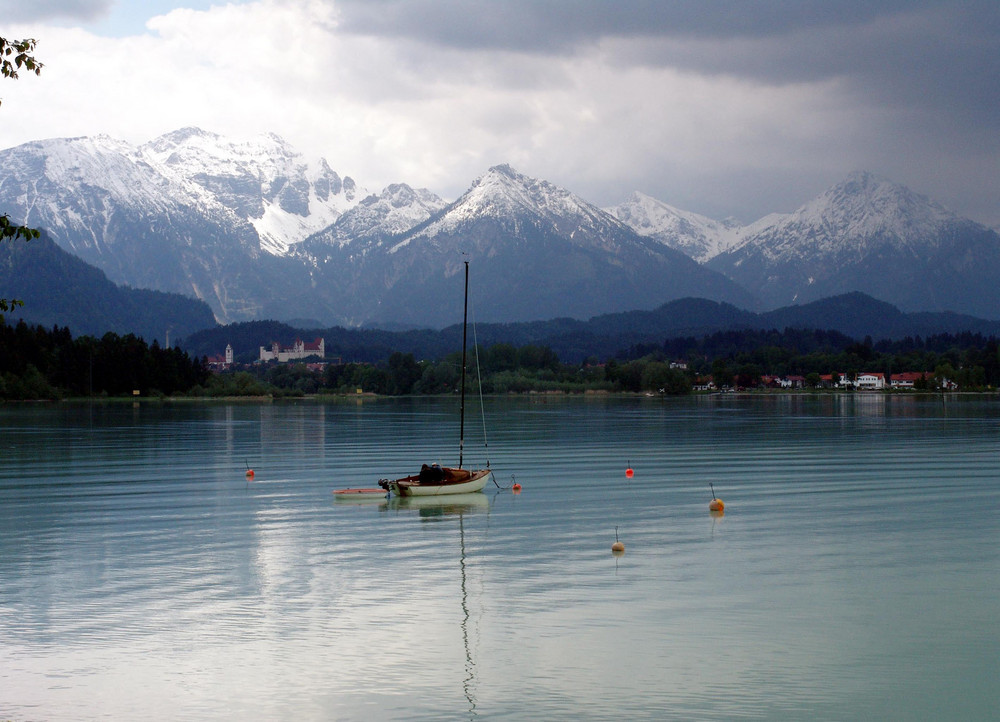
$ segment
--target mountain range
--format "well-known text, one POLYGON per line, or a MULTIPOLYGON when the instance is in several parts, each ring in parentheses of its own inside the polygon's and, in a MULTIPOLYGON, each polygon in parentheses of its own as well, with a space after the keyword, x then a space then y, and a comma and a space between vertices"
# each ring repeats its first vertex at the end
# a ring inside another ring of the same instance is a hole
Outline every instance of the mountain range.
POLYGON ((790 214, 772 214, 744 227, 732 221, 719 222, 676 209, 641 194, 634 194, 628 201, 609 210, 643 234, 691 254, 696 259, 741 285, 754 296, 759 311, 857 291, 876 297, 908 311, 950 311, 1000 319, 1000 291, 995 280, 1000 277, 1000 237, 995 230, 960 217, 937 203, 885 178, 859 170, 790 214))
POLYGON ((502 165, 488 169, 454 202, 398 182, 373 194, 320 159, 307 159, 273 133, 240 142, 190 127, 135 147, 105 136, 38 141, 0 151, 0 207, 13 221, 44 229, 56 245, 101 270, 113 283, 194 297, 208 305, 218 322, 309 319, 317 326, 443 327, 461 317, 459 275, 464 260, 472 262, 475 312, 481 322, 524 322, 562 317, 581 319, 634 310, 652 310, 677 299, 697 297, 757 312, 859 291, 908 311, 949 311, 989 318, 1000 317, 1000 235, 894 183, 865 172, 855 173, 791 214, 774 214, 747 225, 685 212, 637 192, 615 208, 601 209, 569 191, 502 165))

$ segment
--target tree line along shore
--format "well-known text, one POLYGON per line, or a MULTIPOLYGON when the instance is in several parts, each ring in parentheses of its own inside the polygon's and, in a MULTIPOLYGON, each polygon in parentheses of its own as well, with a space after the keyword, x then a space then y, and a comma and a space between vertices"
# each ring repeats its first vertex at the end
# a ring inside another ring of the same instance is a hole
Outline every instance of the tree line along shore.
MULTIPOLYGON (((548 346, 499 344, 469 350, 468 384, 486 394, 549 392, 578 393, 588 392, 681 395, 703 388, 765 391, 767 377, 798 377, 802 383, 794 391, 823 389, 823 376, 854 378, 863 373, 921 373, 915 390, 934 391, 947 387, 967 392, 989 392, 1000 388, 1000 345, 996 338, 970 333, 874 342, 870 339, 818 346, 803 342, 802 332, 790 335, 797 343, 782 343, 782 335, 732 331, 698 338, 668 339, 659 344, 636 345, 603 359, 592 356, 577 363, 564 363, 548 346)), ((298 397, 317 395, 438 395, 456 392, 460 380, 461 354, 457 352, 432 360, 417 360, 412 353, 392 352, 378 362, 330 362, 316 357, 300 363, 239 363, 221 371, 213 370, 205 358, 193 357, 179 347, 165 348, 130 334, 74 337, 68 328, 31 326, 21 322, 15 325, 0 323, 0 400, 133 397, 149 398, 298 397)))

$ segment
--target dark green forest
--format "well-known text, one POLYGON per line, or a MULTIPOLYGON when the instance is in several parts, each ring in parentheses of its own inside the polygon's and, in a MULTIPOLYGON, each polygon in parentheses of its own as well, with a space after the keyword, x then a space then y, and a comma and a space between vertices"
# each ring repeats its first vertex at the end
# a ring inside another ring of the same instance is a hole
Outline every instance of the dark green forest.
MULTIPOLYGON (((690 393, 694 385, 712 377, 720 387, 758 389, 764 376, 801 376, 809 387, 819 388, 821 375, 879 372, 889 375, 910 371, 927 372, 933 376, 920 386, 931 391, 948 378, 964 391, 988 391, 1000 387, 1000 347, 996 338, 975 333, 945 334, 874 342, 870 337, 859 341, 837 332, 788 329, 781 331, 743 330, 667 339, 658 344, 637 344, 604 358, 593 355, 581 362, 565 363, 547 345, 498 343, 470 349, 467 384, 488 394, 543 392, 643 392, 670 395, 690 393), (671 367, 681 360, 687 368, 671 367)), ((461 374, 461 354, 456 352, 433 359, 418 360, 413 353, 390 349, 389 337, 375 361, 328 362, 321 367, 303 364, 244 364, 218 374, 209 370, 206 359, 193 357, 178 347, 162 348, 155 339, 150 345, 134 334, 73 337, 69 328, 32 326, 19 321, 15 326, 0 322, 0 399, 19 400, 79 397, 131 397, 136 390, 143 397, 221 397, 246 396, 296 397, 320 394, 448 394, 457 392, 461 374)))
POLYGON ((167 396, 188 392, 208 382, 211 374, 200 360, 192 359, 178 348, 161 348, 155 340, 151 345, 131 334, 121 336, 110 332, 101 337, 83 336, 74 339, 68 328, 31 326, 21 322, 13 326, 0 322, 0 399, 55 399, 70 396, 131 396, 137 389, 143 396, 167 396))

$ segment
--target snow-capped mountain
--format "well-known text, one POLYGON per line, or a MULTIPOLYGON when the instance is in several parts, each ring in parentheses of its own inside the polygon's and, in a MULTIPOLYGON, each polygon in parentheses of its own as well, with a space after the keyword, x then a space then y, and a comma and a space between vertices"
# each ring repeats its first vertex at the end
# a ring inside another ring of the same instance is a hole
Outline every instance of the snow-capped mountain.
POLYGON ((117 240, 115 236, 97 232, 93 222, 98 219, 104 225, 114 222, 117 213, 153 216, 169 215, 198 204, 200 199, 184 189, 175 187, 169 180, 146 163, 141 162, 134 148, 123 142, 102 135, 88 138, 56 139, 34 142, 0 152, 0 190, 5 202, 5 211, 19 222, 48 229, 56 234, 62 246, 82 257, 108 255, 117 240))
POLYGON ((606 210, 639 233, 684 253, 701 264, 740 242, 742 238, 743 227, 733 219, 717 221, 702 215, 681 210, 640 192, 636 191, 624 202, 606 210))
POLYGON ((637 194, 609 213, 564 189, 501 165, 488 170, 451 204, 430 192, 396 182, 375 196, 319 159, 309 161, 274 134, 238 141, 188 127, 136 147, 104 136, 40 141, 0 151, 0 208, 16 223, 45 229, 55 243, 105 272, 114 283, 193 296, 208 303, 219 322, 309 317, 331 325, 393 324, 442 325, 457 321, 460 290, 455 287, 464 258, 473 262, 478 317, 485 322, 591 316, 635 309, 651 309, 676 298, 698 297, 765 309, 859 290, 908 310, 952 310, 989 318, 1000 317, 1000 239, 995 231, 960 218, 906 188, 864 173, 855 174, 792 214, 768 216, 747 227, 705 218, 637 194))
POLYGON ((520 230, 526 221, 538 229, 569 238, 576 245, 612 248, 615 237, 626 227, 607 213, 566 190, 545 181, 527 177, 505 164, 490 168, 487 173, 475 180, 469 190, 440 216, 412 233, 392 247, 393 253, 416 239, 453 236, 474 222, 514 223, 515 231, 520 230))
POLYGON ((368 193, 348 177, 342 178, 321 158, 307 160, 276 135, 268 134, 246 140, 233 140, 195 128, 186 128, 162 136, 140 147, 138 153, 140 158, 207 203, 217 202, 233 211, 238 217, 251 223, 258 233, 262 250, 277 255, 286 255, 292 245, 329 226, 368 193))
POLYGON ((898 184, 865 172, 857 172, 791 214, 759 222, 743 234, 743 241, 709 260, 706 265, 722 272, 758 296, 767 309, 855 291, 859 291, 909 310, 953 310, 995 319, 1000 298, 995 287, 1000 269, 1000 238, 993 230, 959 217, 938 204, 898 184))
POLYGON ((750 297, 725 278, 702 267, 683 254, 640 236, 613 216, 564 189, 524 175, 505 165, 490 168, 465 194, 433 218, 391 241, 382 253, 368 256, 360 267, 366 270, 355 278, 358 296, 378 303, 371 320, 414 322, 417 317, 431 317, 436 324, 457 321, 459 294, 451 280, 459 277, 464 257, 474 262, 479 319, 492 321, 541 319, 559 316, 585 317, 612 310, 651 307, 675 298, 696 295, 747 303, 750 297))
POLYGON ((284 256, 302 239, 332 223, 364 193, 350 178, 342 178, 322 160, 307 162, 277 136, 267 135, 241 142, 189 128, 170 133, 138 147, 104 136, 37 141, 0 152, 0 207, 19 223, 46 229, 53 241, 106 273, 111 280, 132 286, 191 295, 208 303, 220 321, 247 320, 282 313, 286 304, 301 297, 301 285, 309 279, 306 270, 284 256))
POLYGON ((262 309, 251 294, 240 291, 238 278, 258 283, 261 279, 253 260, 259 253, 259 240, 253 227, 224 205, 177 183, 144 160, 135 148, 105 136, 90 138, 56 139, 30 143, 0 152, 0 205, 16 222, 45 229, 58 245, 105 272, 112 281, 136 287, 186 294, 207 301, 219 318, 252 317, 262 309))
POLYGON ((331 225, 307 239, 298 250, 307 253, 322 255, 323 249, 335 248, 350 244, 354 250, 382 242, 386 239, 405 233, 442 210, 448 203, 427 189, 414 189, 405 183, 390 184, 379 195, 369 195, 344 213, 331 225))
POLYGON ((959 220, 955 214, 936 203, 900 185, 866 172, 855 172, 844 181, 834 186, 793 213, 780 217, 746 237, 731 251, 758 249, 771 263, 790 260, 819 252, 835 256, 864 254, 885 247, 901 250, 912 248, 926 251, 931 246, 940 245, 940 232, 959 220))

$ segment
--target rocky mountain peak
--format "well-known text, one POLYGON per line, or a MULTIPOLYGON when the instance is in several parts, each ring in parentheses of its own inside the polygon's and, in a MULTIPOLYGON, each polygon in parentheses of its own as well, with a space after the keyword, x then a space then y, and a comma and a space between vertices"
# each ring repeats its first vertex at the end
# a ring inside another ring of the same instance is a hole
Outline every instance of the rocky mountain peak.
POLYGON ((429 239, 439 248, 455 248, 467 252, 496 253, 499 247, 518 247, 522 252, 540 238, 557 239, 579 248, 602 249, 601 253, 613 253, 620 248, 624 237, 632 244, 636 239, 635 232, 609 214, 568 191, 549 182, 528 177, 505 164, 493 167, 474 181, 469 190, 435 217, 397 240, 389 252, 395 253, 414 242, 422 244, 429 239))
POLYGON ((824 229, 835 234, 844 242, 863 242, 876 238, 898 245, 905 245, 908 239, 935 233, 943 224, 957 221, 955 214, 940 205, 902 185, 868 172, 856 171, 788 217, 785 224, 810 227, 819 232, 824 229))
POLYGON ((427 220, 446 206, 445 200, 426 189, 415 189, 403 182, 388 185, 380 194, 368 195, 348 210, 331 226, 308 239, 307 249, 322 256, 322 246, 364 245, 404 233, 427 220))
POLYGON ((606 210, 640 234, 653 239, 669 247, 682 252, 700 262, 704 262, 738 242, 741 225, 731 219, 722 222, 694 213, 678 209, 641 192, 635 190, 624 203, 606 210))
POLYGON ((720 271, 756 294, 769 307, 805 302, 837 294, 858 291, 896 303, 906 309, 953 310, 981 314, 991 306, 993 268, 1000 260, 996 235, 904 186, 868 172, 855 172, 790 214, 762 220, 743 230, 743 242, 707 262, 709 266, 720 271))
POLYGON ((139 151, 149 163, 203 196, 206 200, 220 203, 254 226, 260 236, 262 249, 276 255, 286 255, 290 248, 310 235, 330 225, 359 199, 353 179, 340 177, 323 158, 307 159, 277 134, 269 133, 246 139, 232 139, 196 128, 185 128, 164 135, 142 146, 139 151))

